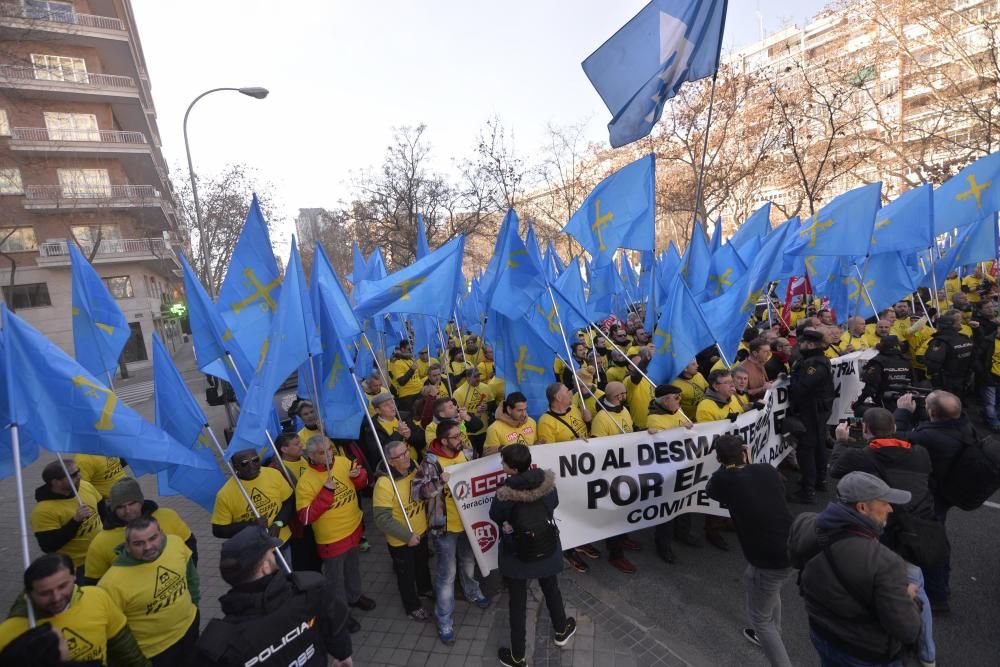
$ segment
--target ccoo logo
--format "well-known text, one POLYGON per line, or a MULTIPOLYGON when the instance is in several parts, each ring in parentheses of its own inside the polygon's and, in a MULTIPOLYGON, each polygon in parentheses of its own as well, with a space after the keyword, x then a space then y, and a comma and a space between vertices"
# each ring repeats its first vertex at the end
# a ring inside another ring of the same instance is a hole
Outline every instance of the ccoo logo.
POLYGON ((472 489, 468 481, 461 481, 454 486, 454 497, 458 500, 464 500, 469 497, 472 489))
POLYGON ((497 527, 492 522, 486 521, 482 521, 472 524, 472 530, 482 554, 490 551, 496 543, 498 535, 497 527))

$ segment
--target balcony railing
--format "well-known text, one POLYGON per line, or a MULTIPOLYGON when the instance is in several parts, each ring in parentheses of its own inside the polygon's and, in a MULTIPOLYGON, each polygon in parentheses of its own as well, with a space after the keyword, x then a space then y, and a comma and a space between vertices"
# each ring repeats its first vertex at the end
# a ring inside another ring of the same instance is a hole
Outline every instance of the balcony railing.
POLYGON ((131 77, 105 74, 100 74, 74 70, 4 64, 0 68, 0 77, 8 79, 38 81, 46 81, 77 84, 98 88, 113 89, 136 89, 135 81, 131 77))
POLYGON ((132 202, 139 202, 145 200, 160 199, 160 193, 151 185, 68 186, 55 185, 29 185, 24 188, 25 199, 31 201, 61 201, 65 200, 76 201, 105 201, 110 204, 117 200, 126 200, 132 202))
POLYGON ((109 30, 124 31, 125 27, 123 22, 118 18, 78 13, 71 10, 47 9, 39 7, 26 7, 19 4, 7 3, 0 3, 0 17, 15 18, 44 21, 63 24, 67 24, 109 30))
MULTIPOLYGON (((170 258, 174 257, 170 244, 161 238, 146 238, 142 239, 101 239, 95 258, 152 256, 170 258)), ((52 258, 68 257, 67 241, 55 241, 39 244, 39 253, 41 257, 52 258)), ((93 250, 93 243, 82 242, 79 247, 84 255, 89 257, 93 250)))
POLYGON ((43 128, 32 128, 16 127, 11 129, 12 140, 19 141, 34 141, 38 142, 61 141, 143 145, 147 143, 145 135, 141 132, 91 129, 43 128))

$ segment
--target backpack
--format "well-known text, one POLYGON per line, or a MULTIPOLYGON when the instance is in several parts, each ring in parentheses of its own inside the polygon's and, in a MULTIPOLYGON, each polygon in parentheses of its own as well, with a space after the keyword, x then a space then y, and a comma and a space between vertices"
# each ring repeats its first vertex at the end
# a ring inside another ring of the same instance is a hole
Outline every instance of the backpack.
POLYGON ((939 493, 946 502, 968 512, 977 509, 1000 488, 1000 440, 991 435, 981 436, 976 432, 975 438, 964 440, 962 448, 943 477, 939 493))
POLYGON ((559 531, 549 510, 542 499, 526 503, 516 503, 510 521, 512 532, 511 537, 516 557, 523 562, 533 562, 545 559, 557 551, 559 547, 559 531))

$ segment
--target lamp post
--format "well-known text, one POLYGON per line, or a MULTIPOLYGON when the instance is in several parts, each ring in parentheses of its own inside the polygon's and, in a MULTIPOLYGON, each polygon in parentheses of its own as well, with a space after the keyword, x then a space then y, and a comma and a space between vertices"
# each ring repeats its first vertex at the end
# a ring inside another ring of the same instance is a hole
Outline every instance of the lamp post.
POLYGON ((185 113, 183 123, 183 133, 196 217, 196 224, 199 234, 199 240, 203 257, 206 282, 209 296, 214 297, 214 283, 211 270, 208 240, 203 228, 202 215, 195 174, 192 161, 189 143, 187 126, 189 114, 196 103, 209 94, 221 91, 235 91, 259 100, 265 98, 269 92, 265 87, 244 87, 240 88, 226 87, 219 87, 204 92, 197 96, 189 105, 185 113))

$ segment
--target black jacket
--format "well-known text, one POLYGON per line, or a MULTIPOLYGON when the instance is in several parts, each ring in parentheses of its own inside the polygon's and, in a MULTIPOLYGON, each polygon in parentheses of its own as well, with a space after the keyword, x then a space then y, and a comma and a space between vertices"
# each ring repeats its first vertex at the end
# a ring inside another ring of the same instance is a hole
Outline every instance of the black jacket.
POLYGON ((559 504, 558 495, 555 484, 555 474, 550 470, 543 470, 535 468, 506 478, 504 485, 497 489, 494 501, 490 508, 489 516, 501 529, 499 549, 499 571, 504 576, 522 579, 533 579, 542 578, 558 574, 563 568, 563 558, 561 546, 550 556, 538 561, 528 563, 518 559, 510 539, 502 530, 503 522, 509 521, 518 503, 543 502, 551 515, 559 504))
POLYGON ((973 367, 974 355, 974 345, 971 339, 952 329, 943 329, 935 333, 929 343, 924 359, 932 385, 937 389, 944 389, 959 396, 963 395, 968 385, 973 367))
POLYGON ((787 545, 792 518, 786 503, 784 485, 776 468, 767 464, 751 464, 740 467, 721 468, 714 473, 708 483, 706 490, 708 496, 718 501, 728 509, 735 525, 739 541, 748 562, 756 568, 777 569, 790 567, 787 545))
POLYGON ((198 665, 225 667, 242 667, 257 656, 269 655, 276 665, 298 664, 304 667, 326 667, 328 653, 341 661, 352 654, 351 638, 346 629, 348 610, 337 598, 322 575, 311 572, 296 572, 289 576, 280 571, 257 580, 234 587, 219 599, 225 618, 210 621, 198 641, 198 665))
POLYGON ((932 492, 941 486, 943 478, 947 475, 964 446, 965 442, 974 441, 976 437, 973 427, 965 415, 955 419, 915 423, 914 414, 899 407, 894 413, 896 423, 897 437, 922 446, 927 450, 931 463, 930 485, 932 492))
MULTIPOLYGON (((931 470, 930 456, 924 447, 896 438, 872 439, 866 446, 850 447, 843 441, 838 441, 831 458, 829 473, 831 478, 839 479, 851 472, 862 471, 876 476, 887 482, 891 487, 909 491, 912 500, 904 507, 911 515, 933 520, 933 503, 929 488, 929 478, 931 470)), ((889 525, 894 524, 894 513, 889 518, 889 525)))
POLYGON ((830 361, 826 358, 822 349, 802 350, 802 355, 792 368, 789 387, 789 399, 794 412, 800 419, 812 421, 824 425, 831 413, 834 396, 834 383, 830 361))
POLYGON ((905 392, 907 387, 913 385, 913 373, 911 361, 906 355, 899 351, 881 352, 871 359, 864 367, 860 376, 865 385, 863 395, 871 396, 878 405, 883 405, 888 402, 894 407, 895 401, 884 401, 884 393, 891 391, 905 392))

